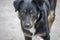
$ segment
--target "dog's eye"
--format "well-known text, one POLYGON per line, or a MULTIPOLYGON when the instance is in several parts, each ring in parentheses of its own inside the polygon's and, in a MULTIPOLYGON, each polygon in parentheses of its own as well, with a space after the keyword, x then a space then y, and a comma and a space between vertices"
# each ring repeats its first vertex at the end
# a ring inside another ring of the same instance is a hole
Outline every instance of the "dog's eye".
POLYGON ((31 16, 35 15, 34 14, 32 10, 30 10, 30 11, 31 16))
POLYGON ((23 15, 26 15, 24 14, 28 11, 24 10, 20 13, 23 15))

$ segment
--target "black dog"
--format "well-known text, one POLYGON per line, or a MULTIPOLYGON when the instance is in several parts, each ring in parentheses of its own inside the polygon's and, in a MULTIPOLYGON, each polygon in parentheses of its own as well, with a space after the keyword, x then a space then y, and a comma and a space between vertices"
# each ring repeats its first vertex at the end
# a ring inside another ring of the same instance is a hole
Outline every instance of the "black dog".
POLYGON ((36 35, 41 37, 45 40, 50 40, 50 33, 49 35, 51 26, 52 25, 55 18, 55 12, 56 4, 56 0, 18 0, 14 1, 15 12, 16 11, 18 11, 18 16, 21 21, 22 30, 23 30, 25 38, 25 40, 32 40, 32 36, 34 35, 35 36, 36 35))

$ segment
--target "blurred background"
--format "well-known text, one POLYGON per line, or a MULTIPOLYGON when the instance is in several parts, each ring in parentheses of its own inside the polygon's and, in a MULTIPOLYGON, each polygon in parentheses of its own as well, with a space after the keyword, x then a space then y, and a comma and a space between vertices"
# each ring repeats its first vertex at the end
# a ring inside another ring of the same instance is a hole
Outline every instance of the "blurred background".
MULTIPOLYGON (((20 26, 20 22, 17 15, 18 15, 17 12, 15 12, 13 5, 13 1, 15 0, 0 0, 0 40, 24 40, 23 32, 22 31, 20 26)), ((53 26, 51 30, 51 34, 50 32, 51 36, 51 40, 60 40, 60 0, 57 0, 56 14, 56 18, 54 22, 53 26)))

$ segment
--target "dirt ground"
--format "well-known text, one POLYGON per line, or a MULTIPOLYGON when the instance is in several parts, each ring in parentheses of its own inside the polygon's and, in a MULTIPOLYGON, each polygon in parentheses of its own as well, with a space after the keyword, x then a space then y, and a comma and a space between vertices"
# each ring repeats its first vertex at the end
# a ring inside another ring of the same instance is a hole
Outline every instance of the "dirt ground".
MULTIPOLYGON (((0 0, 0 40, 24 40, 23 34, 19 23, 20 23, 19 18, 18 20, 17 12, 14 11, 13 2, 15 0, 0 0)), ((56 17, 55 21, 51 30, 51 40, 60 40, 60 0, 58 0, 57 3, 56 13, 56 17)))

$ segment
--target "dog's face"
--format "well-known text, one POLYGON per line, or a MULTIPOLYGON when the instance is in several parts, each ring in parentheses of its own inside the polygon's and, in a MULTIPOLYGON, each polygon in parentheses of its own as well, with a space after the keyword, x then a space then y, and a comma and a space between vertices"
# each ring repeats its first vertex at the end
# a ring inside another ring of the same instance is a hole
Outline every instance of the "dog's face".
POLYGON ((21 20, 21 26, 25 29, 29 29, 33 27, 34 27, 34 26, 36 23, 37 19, 38 19, 40 14, 37 9, 37 6, 33 3, 23 3, 20 5, 19 12, 19 17, 21 20))

